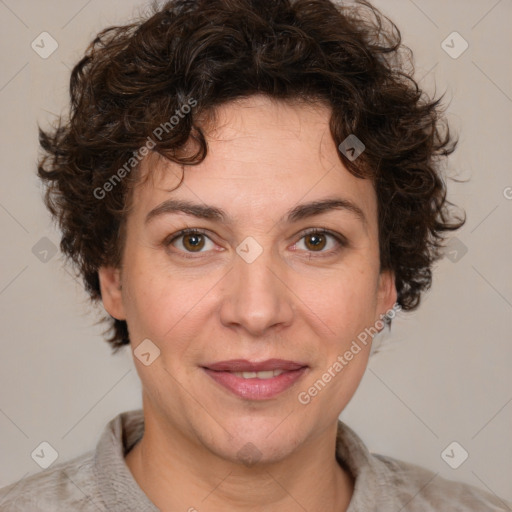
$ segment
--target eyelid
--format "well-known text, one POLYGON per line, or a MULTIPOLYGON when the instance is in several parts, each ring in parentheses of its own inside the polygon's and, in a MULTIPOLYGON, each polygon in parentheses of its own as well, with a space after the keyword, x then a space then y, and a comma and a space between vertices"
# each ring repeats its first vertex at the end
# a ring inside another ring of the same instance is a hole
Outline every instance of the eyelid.
POLYGON ((321 227, 307 228, 298 234, 299 239, 307 235, 319 233, 322 234, 327 234, 337 239, 339 243, 348 245, 348 239, 342 234, 320 226, 321 227))

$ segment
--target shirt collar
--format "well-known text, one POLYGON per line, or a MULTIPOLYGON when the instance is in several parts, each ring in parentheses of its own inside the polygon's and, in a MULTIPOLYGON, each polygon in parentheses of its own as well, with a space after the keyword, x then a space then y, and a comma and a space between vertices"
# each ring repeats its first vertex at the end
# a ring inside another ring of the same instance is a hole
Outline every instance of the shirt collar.
POLYGON ((111 512, 129 512, 133 511, 148 512, 160 512, 139 486, 126 463, 124 457, 143 435, 144 431, 144 418, 142 408, 121 413, 108 423, 97 445, 94 460, 94 472, 99 492, 107 510, 111 512))
POLYGON ((339 463, 351 472, 355 479, 354 490, 347 512, 358 512, 362 510, 369 512, 376 510, 390 510, 400 503, 397 495, 395 486, 391 480, 387 465, 370 452, 360 437, 347 425, 338 419, 338 427, 336 441, 336 457, 339 463))

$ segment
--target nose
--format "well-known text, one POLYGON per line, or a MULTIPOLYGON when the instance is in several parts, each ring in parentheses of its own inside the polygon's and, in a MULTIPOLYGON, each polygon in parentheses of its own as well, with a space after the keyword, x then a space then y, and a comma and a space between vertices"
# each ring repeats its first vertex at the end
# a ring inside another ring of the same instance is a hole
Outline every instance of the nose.
POLYGON ((250 262, 237 254, 234 260, 233 267, 226 277, 227 281, 223 290, 222 304, 220 312, 221 322, 226 326, 243 328, 246 332, 255 337, 263 336, 267 330, 290 325, 294 316, 293 299, 294 295, 288 285, 286 275, 286 265, 280 264, 278 258, 274 258, 270 250, 264 250, 254 261, 250 262))

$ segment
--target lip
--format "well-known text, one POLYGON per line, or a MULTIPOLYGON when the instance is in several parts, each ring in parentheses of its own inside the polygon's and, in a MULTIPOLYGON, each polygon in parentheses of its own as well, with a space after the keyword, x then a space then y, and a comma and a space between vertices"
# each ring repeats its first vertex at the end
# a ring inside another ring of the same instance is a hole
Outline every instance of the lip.
POLYGON ((272 359, 260 362, 252 362, 245 360, 238 359, 210 364, 203 368, 206 374, 223 387, 239 397, 248 400, 267 400, 275 397, 291 387, 307 372, 308 366, 297 362, 278 359, 272 359), (266 370, 284 370, 281 374, 268 379, 252 378, 247 379, 235 375, 231 372, 251 372, 264 371, 266 370))
POLYGON ((232 360, 222 361, 210 364, 204 365, 205 368, 216 371, 231 372, 241 372, 275 370, 293 371, 307 366, 307 364, 288 360, 278 359, 270 359, 259 362, 253 362, 243 359, 234 359, 232 360))

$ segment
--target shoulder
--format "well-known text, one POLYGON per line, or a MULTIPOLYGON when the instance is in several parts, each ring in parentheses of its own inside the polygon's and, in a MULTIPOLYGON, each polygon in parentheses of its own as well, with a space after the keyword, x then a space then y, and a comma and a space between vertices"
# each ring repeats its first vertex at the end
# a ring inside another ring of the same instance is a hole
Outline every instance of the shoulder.
POLYGON ((430 512, 440 510, 444 512, 480 512, 484 511, 507 512, 512 511, 512 504, 487 491, 482 490, 472 485, 441 477, 438 473, 416 465, 390 457, 377 454, 371 454, 383 474, 385 474, 387 483, 395 489, 396 498, 401 504, 405 512, 430 512))
POLYGON ((512 503, 506 501, 489 490, 484 490, 469 484, 441 477, 439 473, 414 464, 369 451, 361 438, 344 422, 340 421, 337 436, 337 458, 355 477, 354 491, 348 512, 366 511, 371 512, 438 512, 512 512, 512 503))
POLYGON ((96 512, 105 510, 97 500, 97 488, 93 470, 94 458, 94 452, 90 451, 84 454, 27 477, 0 489, 0 512, 49 512, 66 511, 96 512))

